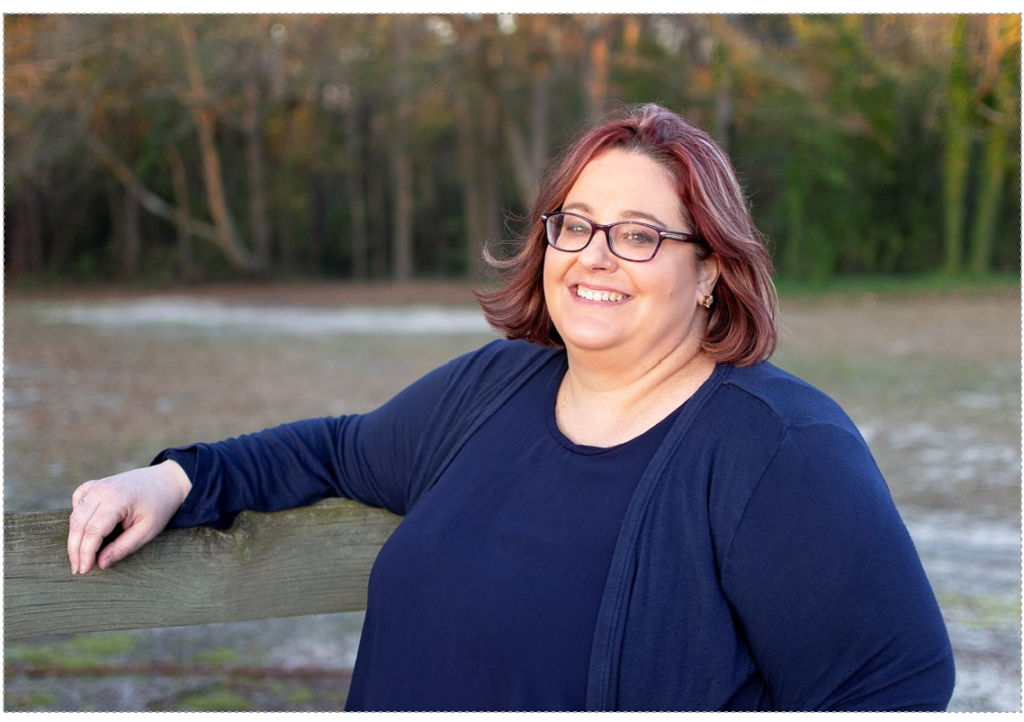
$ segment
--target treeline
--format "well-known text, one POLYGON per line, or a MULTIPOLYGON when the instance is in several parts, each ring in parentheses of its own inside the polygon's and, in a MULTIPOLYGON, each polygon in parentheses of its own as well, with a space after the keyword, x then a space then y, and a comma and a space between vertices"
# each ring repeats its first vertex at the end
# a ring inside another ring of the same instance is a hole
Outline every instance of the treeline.
POLYGON ((544 164, 580 126, 625 103, 659 101, 709 130, 733 157, 782 274, 820 280, 837 274, 1017 271, 1020 267, 1020 15, 797 16, 793 15, 280 15, 5 15, 4 20, 5 108, 5 278, 188 281, 243 277, 391 279, 476 274, 483 243, 517 237, 544 164))

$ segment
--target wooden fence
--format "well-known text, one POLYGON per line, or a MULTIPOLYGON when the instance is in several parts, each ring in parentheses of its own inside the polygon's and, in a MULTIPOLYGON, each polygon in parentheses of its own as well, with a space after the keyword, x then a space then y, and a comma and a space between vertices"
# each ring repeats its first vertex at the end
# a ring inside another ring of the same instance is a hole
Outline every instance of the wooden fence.
POLYGON ((399 522, 401 517, 346 500, 330 499, 311 506, 268 514, 242 512, 227 532, 204 527, 166 531, 141 550, 105 571, 94 569, 85 575, 72 575, 66 549, 69 511, 4 514, 4 640, 14 640, 42 635, 175 626, 364 610, 368 575, 378 551, 399 522))

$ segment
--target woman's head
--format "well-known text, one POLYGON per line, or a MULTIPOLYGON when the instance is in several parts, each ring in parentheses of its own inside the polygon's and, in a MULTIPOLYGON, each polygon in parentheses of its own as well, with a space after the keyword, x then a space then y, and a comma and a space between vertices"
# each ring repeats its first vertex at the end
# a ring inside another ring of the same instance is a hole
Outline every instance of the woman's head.
POLYGON ((631 108, 623 117, 610 120, 579 136, 550 167, 542 181, 526 240, 517 254, 507 261, 491 261, 504 275, 505 284, 498 291, 477 294, 489 322, 511 338, 520 338, 546 345, 564 345, 552 322, 544 295, 543 270, 548 244, 541 213, 560 210, 587 164, 613 150, 642 155, 660 166, 668 176, 680 204, 681 216, 689 227, 681 230, 697 233, 696 258, 703 261, 713 255, 717 268, 717 281, 713 290, 714 301, 708 311, 702 347, 714 359, 744 366, 769 357, 777 341, 775 295, 771 280, 771 263, 761 235, 754 226, 745 199, 728 158, 706 133, 694 127, 677 115, 653 104, 631 108))

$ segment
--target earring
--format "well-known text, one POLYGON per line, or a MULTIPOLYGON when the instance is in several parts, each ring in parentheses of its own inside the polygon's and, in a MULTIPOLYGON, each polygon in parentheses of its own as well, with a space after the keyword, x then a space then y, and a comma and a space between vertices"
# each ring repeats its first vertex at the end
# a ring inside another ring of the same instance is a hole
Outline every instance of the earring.
POLYGON ((712 295, 708 294, 709 295, 704 296, 700 304, 706 309, 710 309, 713 303, 714 299, 712 295))

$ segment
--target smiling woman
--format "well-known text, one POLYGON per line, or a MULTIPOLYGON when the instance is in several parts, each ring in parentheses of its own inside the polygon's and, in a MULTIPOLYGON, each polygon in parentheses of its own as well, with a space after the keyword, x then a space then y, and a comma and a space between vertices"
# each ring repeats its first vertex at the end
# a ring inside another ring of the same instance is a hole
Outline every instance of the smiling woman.
POLYGON ((215 443, 163 450, 150 467, 83 484, 75 493, 67 545, 73 573, 108 567, 169 526, 228 525, 242 509, 273 511, 340 495, 405 516, 376 559, 368 589, 367 614, 346 708, 358 710, 944 710, 952 691, 953 662, 944 623, 917 554, 866 443, 845 413, 826 395, 766 362, 776 343, 775 302, 768 257, 727 158, 706 134, 661 107, 643 106, 595 128, 572 143, 544 180, 523 249, 504 265, 505 285, 478 297, 491 324, 509 338, 453 360, 368 414, 310 419, 215 443), (125 531, 102 551, 100 542, 120 521, 125 531))

